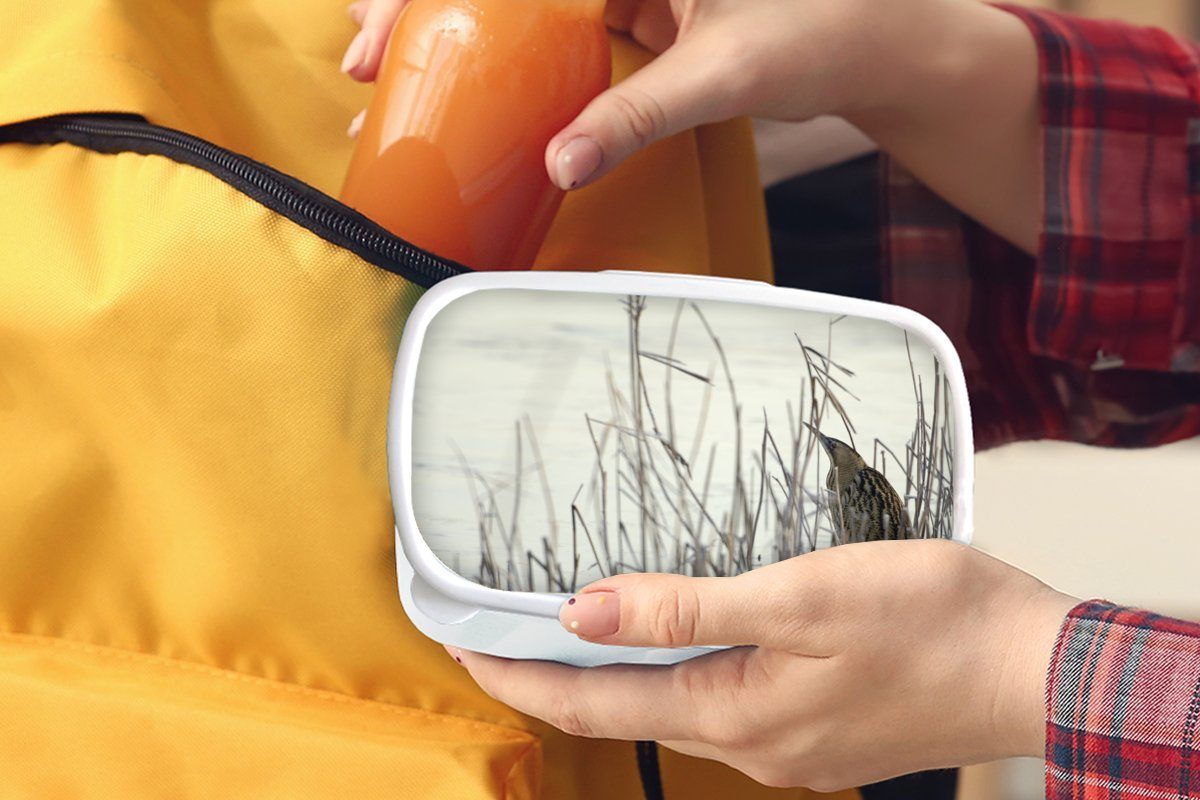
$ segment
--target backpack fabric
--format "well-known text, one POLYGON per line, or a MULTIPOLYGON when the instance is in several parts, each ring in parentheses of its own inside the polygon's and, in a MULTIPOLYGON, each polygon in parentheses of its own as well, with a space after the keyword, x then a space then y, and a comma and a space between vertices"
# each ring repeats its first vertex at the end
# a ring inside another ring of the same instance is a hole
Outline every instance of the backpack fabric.
MULTIPOLYGON (((351 151, 344 126, 369 96, 336 70, 352 31, 341 2, 68 0, 0 5, 0 378, 0 795, 5 797, 636 798, 642 794, 633 744, 569 738, 486 697, 445 653, 410 625, 397 598, 384 436, 392 365, 405 315, 425 287, 463 268, 414 249, 333 200, 351 151)), ((611 177, 568 198, 539 260, 540 267, 652 269, 770 280, 770 257, 748 123, 739 121, 690 132, 653 146, 611 177)), ((724 766, 663 753, 662 774, 667 798, 801 798, 808 792, 764 789, 724 766)), ((615 38, 615 71, 626 75, 649 57, 629 41, 615 38)))

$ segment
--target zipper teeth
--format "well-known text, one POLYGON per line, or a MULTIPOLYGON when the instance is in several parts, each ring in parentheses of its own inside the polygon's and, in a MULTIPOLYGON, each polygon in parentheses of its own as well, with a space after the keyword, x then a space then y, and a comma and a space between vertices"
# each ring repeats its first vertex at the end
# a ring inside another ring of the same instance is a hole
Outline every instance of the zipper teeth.
POLYGON ((300 195, 242 156, 185 133, 158 128, 146 123, 111 123, 73 119, 61 121, 58 126, 64 130, 85 134, 115 135, 152 141, 182 149, 211 162, 280 202, 293 212, 326 228, 393 262, 397 263, 435 282, 460 274, 461 270, 401 240, 387 236, 333 209, 300 195))

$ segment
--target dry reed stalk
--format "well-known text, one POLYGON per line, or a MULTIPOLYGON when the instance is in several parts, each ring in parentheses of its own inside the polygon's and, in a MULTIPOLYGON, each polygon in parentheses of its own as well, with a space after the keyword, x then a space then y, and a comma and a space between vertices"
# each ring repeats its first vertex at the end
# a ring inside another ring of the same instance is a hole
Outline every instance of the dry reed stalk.
MULTIPOLYGON (((764 407, 762 430, 751 450, 743 452, 745 425, 733 370, 722 342, 697 303, 677 300, 665 352, 644 349, 640 323, 649 303, 645 297, 624 298, 627 332, 627 386, 620 386, 611 364, 606 369, 609 419, 583 415, 595 458, 590 479, 579 486, 570 504, 570 551, 561 553, 550 483, 532 420, 526 414, 517 425, 514 476, 503 485, 493 485, 457 452, 478 520, 480 566, 476 581, 499 588, 572 592, 578 589, 582 564, 590 556, 589 570, 605 575, 635 571, 665 571, 698 576, 730 575, 841 542, 840 508, 824 487, 821 447, 809 431, 837 421, 852 445, 856 432, 845 398, 860 400, 847 384, 856 374, 832 357, 836 318, 829 323, 824 351, 795 336, 805 377, 795 406, 787 402, 788 425, 786 449, 781 449, 764 407), (728 499, 719 510, 711 507, 718 442, 703 442, 714 389, 713 370, 694 370, 675 357, 677 336, 685 309, 690 307, 709 341, 728 395, 734 428, 732 481, 728 499), (520 523, 522 473, 533 470, 538 476, 550 528, 539 538, 540 554, 524 548, 520 523), (695 431, 688 442, 680 441, 673 392, 677 377, 704 385, 695 431), (663 408, 656 408, 645 375, 649 364, 663 369, 663 408), (515 492, 507 526, 500 516, 497 493, 515 492), (764 540, 766 552, 756 552, 764 526, 773 533, 764 540), (624 514, 634 513, 637 525, 631 536, 624 514), (527 441, 533 464, 525 463, 523 441, 527 441)), ((902 457, 876 437, 871 444, 872 464, 887 476, 890 462, 917 537, 950 538, 953 497, 949 391, 936 359, 930 408, 906 335, 905 341, 915 406, 914 427, 902 457)))

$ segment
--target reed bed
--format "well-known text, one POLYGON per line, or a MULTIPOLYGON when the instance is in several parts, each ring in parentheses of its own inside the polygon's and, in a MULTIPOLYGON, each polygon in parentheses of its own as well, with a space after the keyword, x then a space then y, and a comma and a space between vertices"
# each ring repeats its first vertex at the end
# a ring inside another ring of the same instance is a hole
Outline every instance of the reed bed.
POLYGON ((795 335, 796 363, 805 378, 797 396, 786 403, 786 420, 772 420, 762 408, 762 425, 748 430, 734 372, 720 338, 697 303, 681 300, 675 304, 669 338, 661 353, 644 348, 640 328, 647 298, 632 296, 621 300, 628 336, 624 364, 606 368, 608 408, 599 417, 585 412, 580 421, 581 443, 594 453, 591 474, 568 499, 554 497, 533 422, 527 415, 514 422, 514 461, 510 478, 496 482, 472 467, 466 455, 457 453, 478 522, 479 562, 474 569, 452 565, 483 585, 509 590, 575 592, 584 573, 671 572, 694 576, 727 576, 839 543, 838 506, 824 486, 828 460, 812 429, 836 436, 854 446, 901 494, 916 538, 951 538, 953 511, 953 432, 946 378, 935 361, 932 386, 923 385, 906 342, 915 413, 912 434, 899 454, 877 438, 855 443, 857 431, 850 414, 855 372, 835 359, 833 347, 839 319, 831 320, 820 347, 795 335), (698 324, 712 349, 712 364, 702 372, 676 358, 677 335, 685 323, 698 324), (684 382, 703 392, 695 422, 685 430, 672 398, 684 382), (522 529, 522 503, 543 503, 548 524, 534 533, 522 529), (706 431, 711 414, 731 414, 733 441, 711 441, 706 431), (569 512, 569 529, 559 530, 559 505, 569 512), (719 461, 723 448, 732 448, 735 457, 719 461), (727 479, 728 491, 714 491, 720 479, 727 479), (719 464, 728 472, 716 476, 719 464))

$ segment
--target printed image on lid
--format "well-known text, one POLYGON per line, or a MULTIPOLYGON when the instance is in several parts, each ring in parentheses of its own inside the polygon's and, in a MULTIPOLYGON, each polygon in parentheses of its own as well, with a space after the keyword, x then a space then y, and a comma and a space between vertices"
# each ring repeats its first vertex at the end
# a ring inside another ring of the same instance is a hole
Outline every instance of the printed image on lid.
POLYGON ((606 575, 631 572, 667 572, 697 576, 729 576, 824 547, 879 539, 952 538, 954 514, 954 407, 944 369, 928 345, 896 325, 877 320, 745 303, 576 292, 498 289, 471 293, 452 301, 430 322, 420 353, 413 399, 412 504, 420 534, 440 560, 461 576, 484 586, 512 591, 568 593, 606 575))

